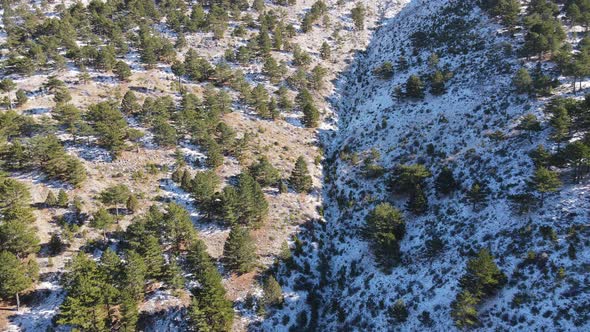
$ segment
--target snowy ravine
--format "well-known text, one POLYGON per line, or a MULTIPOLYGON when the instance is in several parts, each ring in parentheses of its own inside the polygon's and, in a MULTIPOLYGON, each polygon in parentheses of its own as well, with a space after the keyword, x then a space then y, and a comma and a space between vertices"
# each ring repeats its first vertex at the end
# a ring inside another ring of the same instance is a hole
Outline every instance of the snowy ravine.
MULTIPOLYGON (((528 153, 540 144, 555 152, 557 145, 548 138, 551 130, 543 110, 548 99, 531 99, 515 93, 510 80, 518 68, 535 65, 517 57, 523 35, 512 37, 496 22, 474 5, 475 1, 412 0, 395 16, 382 22, 366 51, 358 55, 347 73, 340 78, 337 91, 331 98, 339 119, 338 130, 321 132, 326 154, 324 224, 302 234, 305 244, 300 253, 295 253, 294 267, 281 266, 279 278, 288 296, 283 307, 274 311, 263 326, 265 330, 300 330, 304 327, 325 331, 353 330, 372 331, 405 330, 456 330, 451 317, 451 304, 459 291, 458 279, 464 274, 466 261, 482 248, 489 248, 509 282, 498 293, 478 307, 483 330, 557 330, 580 331, 590 329, 590 308, 588 231, 590 188, 588 181, 573 185, 568 172, 563 172, 564 185, 560 192, 547 198, 543 206, 526 215, 514 214, 507 196, 524 192, 534 168, 528 153), (451 168, 462 189, 449 197, 436 197, 432 178, 427 180, 428 213, 416 217, 404 209, 408 197, 392 196, 386 185, 389 173, 373 180, 363 176, 363 162, 373 148, 380 154, 378 164, 389 170, 400 164, 424 164, 435 177, 445 165, 451 168), (389 272, 378 267, 362 233, 367 213, 378 203, 386 200, 404 212, 408 232, 401 243, 402 263, 389 272), (403 85, 411 74, 425 77, 434 71, 428 60, 432 52, 439 56, 438 68, 453 72, 444 95, 434 96, 427 91, 424 101, 398 100, 391 95, 394 87, 403 85), (491 192, 487 206, 474 210, 466 200, 465 190, 477 181, 486 183, 491 192), (410 62, 407 70, 396 70, 393 78, 384 80, 370 73, 386 61, 395 64, 402 54, 410 62), (530 112, 542 120, 543 130, 529 138, 516 128, 521 118, 530 112), (406 304, 409 316, 405 322, 395 321, 388 312, 398 299, 406 304), (578 230, 577 255, 573 260, 567 255, 573 228, 578 230), (443 249, 433 254, 427 249, 431 239, 442 239, 443 249), (540 258, 531 264, 525 260, 530 251, 540 258), (411 36, 422 36, 423 46, 415 46, 411 36), (556 237, 544 236, 542 229, 553 229, 556 237), (359 163, 343 157, 357 154, 359 163), (561 267, 566 277, 557 277, 561 267)), ((564 77, 564 85, 554 92, 558 96, 582 98, 584 92, 573 97, 564 77)))

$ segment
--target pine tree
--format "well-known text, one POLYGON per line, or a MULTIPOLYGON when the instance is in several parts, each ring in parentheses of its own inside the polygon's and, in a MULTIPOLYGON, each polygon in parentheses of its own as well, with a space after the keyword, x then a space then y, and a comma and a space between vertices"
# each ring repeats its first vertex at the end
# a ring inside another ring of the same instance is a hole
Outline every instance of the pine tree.
POLYGON ((473 258, 468 261, 465 275, 460 280, 460 284, 463 289, 468 291, 475 296, 479 298, 490 296, 506 283, 507 279, 503 272, 499 268, 494 261, 493 257, 488 249, 483 249, 473 258))
POLYGON ((531 92, 532 84, 532 79, 527 69, 523 68, 520 68, 516 73, 512 81, 518 93, 529 93, 531 92))
POLYGON ((310 175, 308 170, 307 165, 303 156, 299 156, 297 160, 294 168, 289 179, 290 184, 292 185, 295 191, 301 193, 306 192, 310 192, 312 188, 313 184, 312 179, 310 175))
POLYGON ((327 60, 331 59, 331 49, 329 45, 326 41, 324 41, 320 49, 320 56, 322 60, 327 60))
POLYGON ((120 312, 121 316, 120 320, 121 326, 121 331, 127 332, 131 332, 136 330, 136 325, 139 319, 139 311, 137 302, 134 298, 132 293, 126 289, 121 292, 120 305, 120 312))
POLYGON ((483 185, 479 183, 474 183, 471 187, 467 193, 467 198, 472 205, 474 210, 478 205, 480 205, 484 204, 487 200, 488 193, 487 188, 483 185))
POLYGON ((422 99, 424 96, 424 86, 421 79, 417 76, 415 75, 411 75, 408 79, 406 83, 406 95, 411 98, 422 99))
POLYGON ((440 95, 444 94, 446 90, 445 85, 445 78, 443 74, 439 71, 437 70, 433 75, 431 79, 431 93, 434 95, 440 95))
POLYGON ((314 128, 318 126, 319 118, 320 118, 320 114, 316 107, 311 103, 308 103, 303 106, 302 112, 303 110, 303 124, 308 128, 314 128))
POLYGON ((366 10, 364 6, 361 2, 358 2, 355 7, 351 10, 351 16, 353 20, 356 30, 364 30, 364 23, 366 12, 366 10))
POLYGON ((115 207, 115 213, 118 220, 119 215, 119 211, 120 205, 126 204, 127 201, 131 195, 131 193, 129 189, 126 185, 122 184, 118 184, 107 188, 100 193, 99 199, 103 204, 110 205, 115 207))
POLYGON ((447 195, 451 193, 455 190, 458 189, 459 185, 455 179, 452 170, 445 166, 441 171, 437 177, 435 181, 435 186, 437 193, 443 195, 447 195))
POLYGON ((132 214, 136 212, 138 208, 139 204, 139 202, 136 196, 134 195, 130 195, 126 203, 126 208, 128 212, 132 214))
POLYGON ((532 143, 532 132, 537 132, 542 130, 540 123, 537 118, 534 114, 528 114, 523 117, 523 118, 517 127, 517 129, 523 130, 526 131, 529 139, 530 143, 532 143))
POLYGON ((177 289, 181 289, 184 287, 185 281, 182 275, 182 270, 173 257, 168 265, 167 264, 164 270, 164 280, 170 289, 176 290, 177 289))
POLYGON ((255 244, 247 229, 241 226, 232 226, 229 236, 224 245, 224 264, 230 269, 240 274, 250 272, 256 265, 256 260, 257 260, 255 244))
POLYGON ((131 69, 124 61, 117 61, 114 66, 114 71, 118 78, 122 81, 127 81, 132 74, 131 69))
POLYGON ((400 260, 400 255, 399 243, 403 238, 405 234, 405 224, 401 212, 388 203, 380 203, 367 215, 366 222, 367 223, 366 230, 367 237, 371 240, 371 245, 374 253, 378 261, 387 268, 400 260))
POLYGON ((540 167, 536 169, 536 170, 531 180, 531 186, 537 191, 541 194, 541 206, 543 205, 545 196, 546 194, 558 191, 562 184, 557 173, 550 170, 544 167, 540 167))
POLYGON ((421 186, 417 186, 414 190, 410 195, 408 202, 407 200, 406 208, 411 212, 416 215, 421 215, 425 213, 428 209, 428 200, 421 186))
POLYGON ((125 288, 129 291, 131 296, 137 301, 143 300, 144 294, 145 279, 148 272, 147 267, 143 258, 143 257, 133 250, 126 252, 126 263, 124 267, 124 284, 125 288))
POLYGON ((451 315, 454 321, 455 325, 459 328, 463 329, 468 328, 475 326, 479 323, 477 307, 479 300, 475 297, 467 290, 460 292, 455 300, 451 305, 452 310, 451 315))
POLYGON ((103 298, 105 282, 96 262, 80 251, 73 259, 69 266, 69 271, 65 278, 64 287, 68 295, 60 307, 59 314, 57 318, 57 324, 62 325, 69 325, 73 328, 89 331, 102 331, 106 329, 106 323, 108 314, 106 306, 103 298))
POLYGON ((29 268, 12 253, 5 251, 0 251, 0 298, 5 299, 14 297, 17 304, 17 311, 20 311, 20 293, 29 288, 30 288, 37 276, 34 269, 29 268))
POLYGON ((135 113, 140 110, 140 106, 139 104, 136 96, 132 90, 128 90, 125 94, 122 100, 121 105, 121 109, 123 113, 130 115, 135 113))
POLYGON ((397 194, 412 194, 416 188, 425 186, 425 180, 432 175, 426 167, 420 164, 414 165, 399 165, 393 170, 391 178, 389 180, 389 188, 397 194))
POLYGON ((280 178, 280 175, 278 170, 271 164, 266 156, 263 156, 259 158, 258 162, 251 165, 248 170, 250 174, 261 186, 265 187, 275 185, 280 178))
POLYGON ((282 289, 280 285, 272 275, 271 275, 265 279, 263 286, 263 301, 265 305, 270 306, 280 305, 283 303, 284 297, 283 299, 282 289))
POLYGON ((46 207, 51 208, 49 207, 54 207, 58 205, 58 201, 56 197, 52 191, 49 191, 49 192, 46 199, 44 203, 46 207))
POLYGON ((58 193, 57 202, 57 206, 64 208, 67 208, 69 204, 69 198, 67 194, 64 190, 60 190, 58 193))
POLYGON ((106 242, 107 238, 106 232, 114 223, 114 219, 110 213, 104 208, 100 208, 93 216, 92 220, 90 222, 90 227, 96 228, 102 232, 103 238, 106 242))
POLYGON ((143 242, 139 252, 143 258, 147 269, 146 277, 154 279, 158 279, 161 277, 165 263, 162 249, 157 238, 153 235, 149 235, 143 239, 143 242))

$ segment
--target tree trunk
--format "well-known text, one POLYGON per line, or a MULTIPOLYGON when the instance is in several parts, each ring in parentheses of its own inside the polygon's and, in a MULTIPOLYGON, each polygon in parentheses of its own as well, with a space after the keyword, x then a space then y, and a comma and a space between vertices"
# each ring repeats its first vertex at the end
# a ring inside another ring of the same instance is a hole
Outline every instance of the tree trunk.
POLYGON ((20 297, 18 292, 14 295, 16 296, 17 308, 17 312, 21 311, 20 310, 20 297))

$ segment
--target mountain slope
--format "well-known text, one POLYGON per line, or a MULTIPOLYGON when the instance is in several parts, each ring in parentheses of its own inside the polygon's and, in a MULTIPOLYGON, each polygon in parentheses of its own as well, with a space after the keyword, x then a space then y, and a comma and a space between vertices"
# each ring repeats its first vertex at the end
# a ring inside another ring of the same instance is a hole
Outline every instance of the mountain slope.
MULTIPOLYGON (((464 273, 467 260, 482 248, 489 248, 501 270, 508 276, 508 282, 498 293, 478 307, 482 327, 501 329, 549 329, 574 330, 588 328, 587 260, 590 253, 586 243, 573 242, 572 231, 584 239, 587 234, 589 183, 573 184, 567 172, 561 172, 564 185, 559 193, 546 198, 543 205, 524 215, 515 214, 509 197, 525 191, 535 168, 528 152, 541 143, 554 152, 558 146, 548 138, 551 131, 544 108, 549 98, 532 99, 515 93, 511 81, 516 70, 522 66, 534 67, 535 63, 526 63, 516 55, 522 43, 522 33, 513 37, 471 1, 440 1, 411 1, 394 17, 385 21, 375 34, 366 52, 359 55, 346 75, 339 80, 339 92, 332 97, 339 119, 339 130, 322 134, 326 151, 325 180, 325 224, 307 238, 309 247, 318 248, 313 254, 303 254, 294 260, 305 267, 283 270, 284 279, 301 295, 287 307, 292 314, 299 303, 302 309, 295 324, 318 327, 322 330, 386 330, 395 329, 414 330, 436 326, 436 330, 455 329, 450 307, 460 289, 458 281, 464 273), (376 263, 363 232, 366 214, 378 203, 386 200, 405 212, 407 234, 401 242, 402 263, 392 269, 381 269, 376 263), (403 164, 423 164, 433 175, 425 184, 429 207, 425 215, 414 215, 404 208, 409 196, 393 195, 386 182, 396 166, 403 164), (437 68, 453 76, 446 83, 446 93, 436 96, 427 91, 424 100, 394 97, 395 87, 404 85, 412 74, 427 80, 437 68), (445 166, 451 169, 461 189, 449 196, 439 197, 434 190, 434 178, 445 166), (380 79, 371 73, 385 62, 396 64, 402 55, 410 62, 407 69, 396 69, 392 79, 380 79), (474 208, 467 198, 467 190, 477 183, 488 188, 487 204, 474 208), (543 130, 529 137, 516 126, 530 112, 541 120, 543 130), (389 173, 372 180, 366 176, 363 161, 370 156, 389 173), (395 319, 395 302, 402 300, 408 312, 408 319, 395 319), (577 250, 576 258, 567 255, 571 242, 577 250)), ((566 96, 570 89, 564 86, 556 89, 553 96, 566 96)), ((544 63, 545 70, 551 70, 552 64, 544 63)))

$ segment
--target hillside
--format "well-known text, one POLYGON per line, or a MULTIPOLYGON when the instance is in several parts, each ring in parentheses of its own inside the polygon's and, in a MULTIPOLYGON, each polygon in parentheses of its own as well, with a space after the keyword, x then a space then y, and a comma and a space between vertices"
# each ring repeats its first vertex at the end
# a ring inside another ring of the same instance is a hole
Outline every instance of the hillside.
POLYGON ((164 0, 2 1, 0 33, 0 331, 295 331, 538 330, 580 331, 590 329, 590 240, 590 92, 590 4, 585 0, 378 0, 164 0))
MULTIPOLYGON (((508 280, 506 284, 478 306, 481 329, 520 330, 583 330, 588 328, 588 295, 587 282, 589 187, 587 181, 574 180, 572 167, 559 167, 563 188, 536 204, 536 193, 525 197, 526 212, 519 213, 516 198, 529 190, 535 167, 529 152, 542 145, 550 152, 558 152, 547 104, 558 97, 584 100, 586 82, 579 83, 583 88, 572 95, 571 78, 559 74, 551 60, 542 62, 543 71, 561 82, 549 95, 537 97, 514 92, 513 77, 520 67, 535 69, 538 62, 519 56, 525 33, 521 27, 512 33, 470 1, 410 1, 399 13, 381 23, 365 52, 359 53, 349 70, 338 80, 336 93, 331 97, 338 115, 338 130, 322 132, 322 141, 325 148, 325 225, 307 237, 310 255, 296 259, 299 265, 311 264, 311 268, 293 270, 284 266, 283 279, 297 294, 288 310, 303 322, 322 330, 339 330, 345 327, 357 330, 387 330, 456 329, 451 313, 467 261, 483 248, 488 248, 508 280), (394 267, 383 269, 372 252, 365 230, 367 214, 380 202, 388 202, 403 211, 406 227, 405 236, 400 242, 401 259, 394 267), (430 174, 423 185, 427 207, 411 211, 412 196, 390 187, 399 165, 423 165, 430 174), (417 75, 426 83, 437 69, 449 73, 444 93, 435 96, 426 85, 424 98, 397 97, 396 87, 404 88, 410 76, 417 75), (435 180, 444 168, 451 169, 458 188, 446 196, 436 189, 435 180), (487 188, 487 196, 477 206, 469 200, 469 192, 475 183, 487 188), (542 128, 530 134, 521 128, 522 119, 530 113, 537 118, 542 128), (394 65, 392 77, 384 79, 372 73, 386 62, 394 65), (399 66, 402 57, 409 63, 399 66)), ((573 34, 579 28, 571 27, 567 39, 575 46, 582 36, 573 34)), ((280 312, 268 324, 277 324, 280 312)), ((577 141, 583 132, 567 140, 577 141)))

